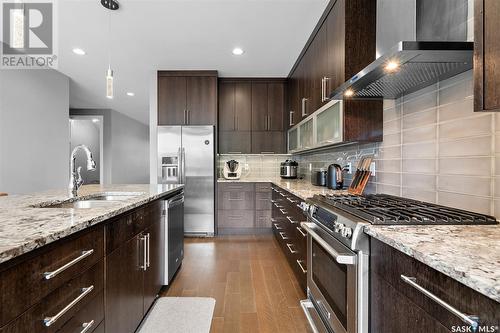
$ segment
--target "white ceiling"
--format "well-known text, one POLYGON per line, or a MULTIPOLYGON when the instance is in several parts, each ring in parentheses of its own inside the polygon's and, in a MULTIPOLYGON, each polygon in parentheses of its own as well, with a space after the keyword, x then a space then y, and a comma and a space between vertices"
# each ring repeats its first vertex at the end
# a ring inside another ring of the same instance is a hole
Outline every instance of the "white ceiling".
POLYGON ((59 70, 71 78, 70 95, 70 105, 74 108, 112 108, 144 123, 148 123, 149 113, 149 79, 152 72, 159 69, 217 69, 220 77, 283 77, 287 75, 327 4, 329 0, 189 0, 185 1, 157 0, 120 0, 120 10, 111 13, 111 43, 108 42, 108 25, 109 11, 102 7, 99 0, 59 0, 59 70), (108 64, 108 52, 111 48, 111 66, 115 73, 115 96, 112 101, 105 98, 105 74, 108 64), (237 46, 243 48, 246 54, 238 57, 230 52, 237 46), (88 52, 85 56, 77 56, 72 51, 76 46, 88 52), (126 96, 127 91, 135 92, 135 97, 126 96))

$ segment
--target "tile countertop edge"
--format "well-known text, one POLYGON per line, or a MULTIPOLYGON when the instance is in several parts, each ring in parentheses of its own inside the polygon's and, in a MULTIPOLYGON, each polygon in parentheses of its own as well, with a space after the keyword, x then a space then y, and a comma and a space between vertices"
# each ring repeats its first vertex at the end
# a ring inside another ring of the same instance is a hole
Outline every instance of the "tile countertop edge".
MULTIPOLYGON (((409 245, 394 237, 387 235, 387 230, 382 231, 375 226, 366 226, 363 231, 370 236, 423 263, 424 264, 474 290, 495 301, 500 303, 500 287, 498 279, 471 274, 475 270, 471 268, 460 270, 454 265, 442 258, 433 258, 437 252, 429 251, 422 251, 418 249, 416 245, 409 245)), ((399 226, 389 226, 395 228, 406 228, 399 226)), ((415 234, 414 237, 418 237, 421 235, 415 234)), ((455 257, 457 254, 449 254, 455 257)), ((458 226, 463 228, 468 226, 458 226)), ((478 273, 483 271, 478 269, 478 273)), ((480 226, 472 226, 475 227, 482 227, 480 226)))
MULTIPOLYGON (((92 218, 88 219, 70 227, 47 234, 43 234, 38 237, 23 242, 16 246, 7 246, 7 249, 3 249, 0 245, 0 265, 10 260, 37 249, 61 239, 69 236, 117 216, 138 207, 178 191, 184 187, 183 183, 173 188, 170 188, 155 194, 147 194, 146 199, 141 195, 141 200, 130 203, 125 206, 121 206, 115 209, 107 211, 92 218)), ((3 230, 0 230, 0 243, 5 236, 2 237, 3 230)), ((32 209, 47 209, 54 210, 58 208, 29 208, 32 209)), ((13 208, 12 211, 23 209, 19 207, 17 208, 13 208)))

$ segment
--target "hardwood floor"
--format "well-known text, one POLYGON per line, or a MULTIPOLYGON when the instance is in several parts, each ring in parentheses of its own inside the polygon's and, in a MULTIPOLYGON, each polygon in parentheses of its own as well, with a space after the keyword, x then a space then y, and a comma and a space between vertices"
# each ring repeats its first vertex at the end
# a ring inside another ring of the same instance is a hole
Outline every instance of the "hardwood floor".
POLYGON ((213 238, 188 238, 185 242, 185 257, 182 265, 169 289, 163 292, 161 296, 201 296, 216 298, 216 303, 211 332, 310 332, 306 319, 299 304, 299 300, 304 299, 305 295, 299 286, 285 258, 272 235, 249 235, 247 236, 224 236, 213 238))

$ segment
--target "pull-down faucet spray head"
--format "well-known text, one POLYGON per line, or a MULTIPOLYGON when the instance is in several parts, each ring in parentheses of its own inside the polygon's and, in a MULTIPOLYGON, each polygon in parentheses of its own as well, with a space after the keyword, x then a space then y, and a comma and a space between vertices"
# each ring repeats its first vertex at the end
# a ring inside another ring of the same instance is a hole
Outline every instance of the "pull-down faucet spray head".
POLYGON ((76 156, 77 152, 81 149, 86 153, 87 161, 87 171, 94 171, 96 167, 96 164, 93 158, 90 150, 87 146, 83 145, 77 145, 73 150, 71 154, 70 161, 70 173, 69 192, 69 196, 72 198, 77 197, 77 192, 79 187, 83 184, 83 180, 80 174, 81 167, 76 168, 76 156))

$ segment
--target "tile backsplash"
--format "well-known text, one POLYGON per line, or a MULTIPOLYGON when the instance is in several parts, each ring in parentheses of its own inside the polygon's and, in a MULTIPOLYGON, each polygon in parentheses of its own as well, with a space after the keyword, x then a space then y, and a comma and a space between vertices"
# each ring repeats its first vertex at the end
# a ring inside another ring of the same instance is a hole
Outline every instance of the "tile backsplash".
POLYGON ((367 191, 392 194, 446 205, 500 217, 500 114, 473 112, 473 85, 472 70, 459 75, 398 99, 384 101, 384 135, 382 143, 377 144, 339 148, 312 154, 292 156, 300 163, 300 173, 309 178, 310 168, 315 169, 339 162, 357 161, 362 154, 374 154, 376 164, 376 176, 371 178, 367 191))
POLYGON ((223 168, 225 162, 233 159, 241 163, 243 167, 242 178, 275 178, 280 176, 280 163, 291 157, 290 155, 284 154, 272 154, 274 155, 262 154, 257 155, 255 154, 244 155, 240 154, 234 155, 223 154, 218 156, 217 167, 218 177, 222 177, 223 168))

